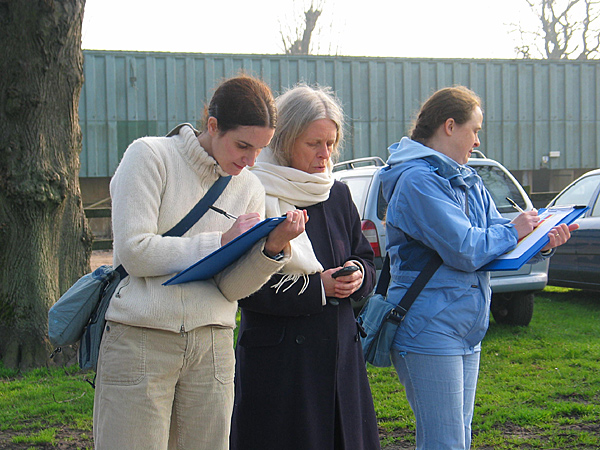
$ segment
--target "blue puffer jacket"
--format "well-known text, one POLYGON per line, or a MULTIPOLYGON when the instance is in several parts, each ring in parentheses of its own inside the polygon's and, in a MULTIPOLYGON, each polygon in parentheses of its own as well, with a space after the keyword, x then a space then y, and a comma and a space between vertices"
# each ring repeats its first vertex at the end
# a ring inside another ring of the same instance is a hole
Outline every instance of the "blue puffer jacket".
POLYGON ((443 263, 421 293, 407 314, 395 337, 394 348, 403 351, 434 355, 463 355, 478 351, 488 326, 491 294, 489 272, 477 270, 487 263, 516 246, 518 235, 513 225, 501 216, 477 172, 472 167, 462 166, 448 157, 408 138, 404 138, 390 147, 389 167, 382 169, 381 176, 384 197, 389 201, 386 221, 387 247, 391 260, 391 281, 387 296, 397 304, 435 250, 441 256, 443 263))

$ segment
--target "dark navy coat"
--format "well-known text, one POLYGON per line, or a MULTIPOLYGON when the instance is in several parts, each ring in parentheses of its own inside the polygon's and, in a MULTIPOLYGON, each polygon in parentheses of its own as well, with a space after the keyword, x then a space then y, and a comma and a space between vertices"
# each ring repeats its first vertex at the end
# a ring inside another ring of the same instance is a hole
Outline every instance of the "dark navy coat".
MULTIPOLYGON (((303 284, 301 279, 286 292, 277 293, 271 286, 279 281, 281 275, 276 275, 258 292, 240 302, 242 313, 236 353, 236 390, 231 439, 231 450, 278 450, 379 449, 378 430, 356 323, 349 298, 329 301, 322 307, 320 274, 310 275, 310 284, 304 294, 297 295, 303 284)), ((361 232, 360 219, 347 186, 335 181, 327 201, 306 208, 309 216, 306 229, 316 256, 325 269, 341 266, 350 259, 359 260, 365 268, 363 285, 352 297, 359 298, 370 293, 375 283, 375 272, 371 247, 361 232)))

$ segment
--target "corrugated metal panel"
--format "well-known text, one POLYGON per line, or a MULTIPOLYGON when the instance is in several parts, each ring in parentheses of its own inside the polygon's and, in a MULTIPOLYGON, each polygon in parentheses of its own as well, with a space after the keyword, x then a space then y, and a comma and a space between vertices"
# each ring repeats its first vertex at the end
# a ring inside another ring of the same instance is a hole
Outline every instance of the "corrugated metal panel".
POLYGON ((197 123, 201 120, 205 103, 220 80, 243 71, 263 77, 277 95, 300 81, 331 86, 341 99, 348 122, 347 138, 343 154, 344 159, 375 155, 386 158, 388 146, 406 134, 421 103, 432 93, 441 87, 463 84, 476 91, 484 100, 485 120, 481 136, 483 153, 502 162, 511 170, 537 170, 550 151, 560 152, 561 157, 550 159, 550 169, 590 169, 600 166, 600 61, 462 60, 266 55, 226 55, 93 51, 85 51, 84 70, 85 80, 80 103, 80 119, 83 135, 80 176, 85 177, 111 176, 128 145, 136 138, 146 135, 161 135, 180 122, 197 123))

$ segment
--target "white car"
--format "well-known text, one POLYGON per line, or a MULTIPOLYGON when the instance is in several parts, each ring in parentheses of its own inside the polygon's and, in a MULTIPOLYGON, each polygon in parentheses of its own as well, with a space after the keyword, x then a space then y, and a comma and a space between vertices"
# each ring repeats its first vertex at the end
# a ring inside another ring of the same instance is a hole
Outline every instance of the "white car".
MULTIPOLYGON (((380 157, 370 157, 335 163, 333 177, 347 184, 362 220, 363 233, 370 243, 374 251, 376 269, 380 270, 385 256, 386 236, 384 219, 387 207, 387 203, 383 197, 378 174, 381 167, 385 166, 385 162, 380 157)), ((491 271, 492 302, 491 311, 496 322, 517 325, 528 325, 532 319, 534 306, 534 292, 544 289, 548 280, 548 260, 532 264, 525 264, 519 271, 491 271)), ((480 151, 475 150, 467 165, 476 169, 493 198, 500 213, 509 220, 519 214, 505 198, 510 197, 524 210, 533 210, 533 204, 522 187, 506 168, 496 161, 485 157, 480 151)), ((355 304, 357 310, 362 304, 355 304)))

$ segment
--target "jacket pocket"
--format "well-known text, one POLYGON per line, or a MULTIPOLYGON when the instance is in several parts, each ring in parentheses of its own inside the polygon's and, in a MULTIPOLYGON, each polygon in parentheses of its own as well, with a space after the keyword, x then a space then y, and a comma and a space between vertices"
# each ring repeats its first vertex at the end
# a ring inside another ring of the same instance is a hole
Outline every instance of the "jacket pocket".
POLYGON ((215 375, 215 379, 222 384, 230 384, 234 382, 235 359, 233 347, 233 329, 226 327, 219 327, 213 326, 211 329, 211 333, 213 344, 213 354, 215 375))
POLYGON ((100 379, 103 384, 126 386, 135 385, 139 383, 144 379, 146 372, 146 329, 127 325, 115 322, 108 321, 105 330, 101 347, 100 371, 102 371, 100 379))

